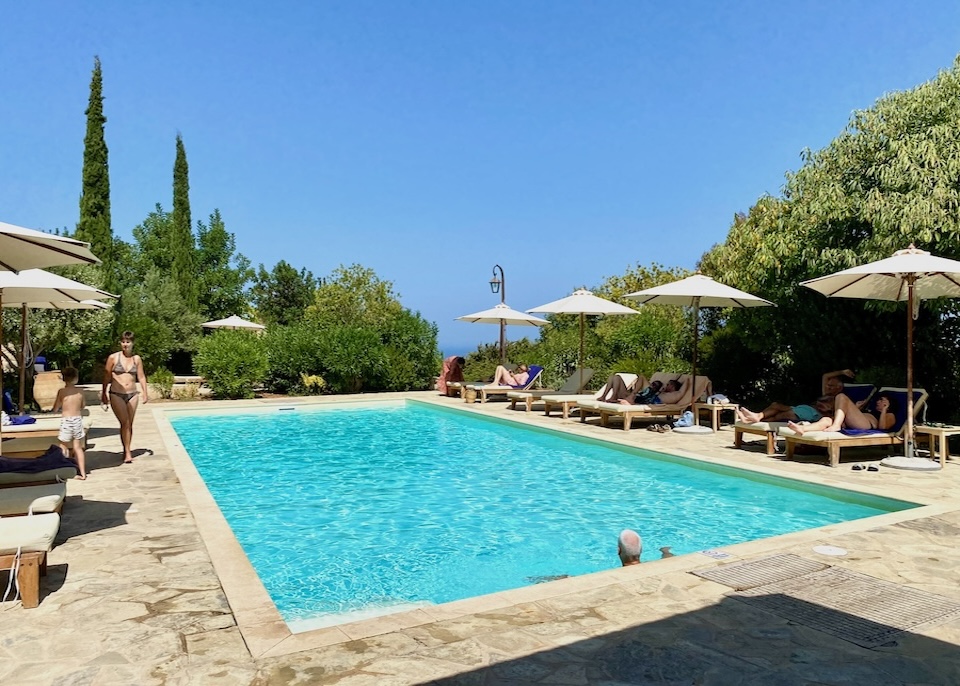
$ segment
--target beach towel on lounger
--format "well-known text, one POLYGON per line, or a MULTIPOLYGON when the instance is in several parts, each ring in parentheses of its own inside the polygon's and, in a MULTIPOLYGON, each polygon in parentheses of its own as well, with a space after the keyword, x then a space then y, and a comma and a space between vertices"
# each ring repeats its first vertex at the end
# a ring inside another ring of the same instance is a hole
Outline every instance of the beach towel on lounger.
POLYGON ((79 473, 76 463, 65 457, 59 446, 51 445, 49 449, 42 455, 36 458, 12 458, 0 456, 0 472, 38 473, 43 471, 61 469, 67 467, 73 468, 79 473))

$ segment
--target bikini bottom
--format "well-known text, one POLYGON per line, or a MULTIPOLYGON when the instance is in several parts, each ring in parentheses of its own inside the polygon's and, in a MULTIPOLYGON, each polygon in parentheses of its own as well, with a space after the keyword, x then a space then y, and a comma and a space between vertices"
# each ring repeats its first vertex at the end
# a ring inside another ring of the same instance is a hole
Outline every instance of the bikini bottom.
POLYGON ((127 402, 138 395, 138 391, 130 392, 115 392, 117 391, 109 391, 110 395, 119 396, 117 397, 123 398, 124 402, 127 402))

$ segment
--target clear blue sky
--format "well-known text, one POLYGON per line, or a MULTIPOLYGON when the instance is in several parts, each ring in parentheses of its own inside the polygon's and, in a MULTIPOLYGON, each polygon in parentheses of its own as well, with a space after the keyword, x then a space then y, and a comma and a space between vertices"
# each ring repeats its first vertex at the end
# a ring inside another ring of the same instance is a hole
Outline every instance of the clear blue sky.
MULTIPOLYGON (((913 87, 951 65, 960 48, 960 2, 867 1, 690 3, 537 1, 423 2, 387 1, 250 2, 246 0, 82 3, 37 1, 5 4, 0 31, 0 221, 48 230, 77 224, 88 84, 95 54, 102 58, 115 235, 127 238, 158 201, 170 209, 175 135, 182 132, 189 160, 193 219, 204 219, 218 207, 243 254, 269 268, 282 259, 322 277, 340 264, 361 263, 393 283, 404 304, 440 325, 440 346, 450 353, 497 340, 496 326, 454 322, 454 317, 495 305, 488 283, 495 262, 506 271, 508 305, 526 310, 641 263, 692 268, 705 250, 724 240, 734 213, 747 210, 761 194, 779 194, 786 171, 798 168, 802 149, 823 147, 845 127, 853 110, 869 107, 885 92, 913 87)), ((508 328, 511 339, 531 330, 508 328)))

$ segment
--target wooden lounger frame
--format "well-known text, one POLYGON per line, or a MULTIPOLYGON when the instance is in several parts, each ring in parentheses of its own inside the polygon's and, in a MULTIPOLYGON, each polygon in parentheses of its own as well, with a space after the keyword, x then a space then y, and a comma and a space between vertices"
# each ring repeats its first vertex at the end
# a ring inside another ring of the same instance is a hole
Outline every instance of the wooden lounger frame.
MULTIPOLYGON (((19 586, 21 601, 24 608, 36 608, 39 604, 39 598, 40 576, 47 576, 47 552, 21 552, 19 567, 17 573, 17 582, 19 586)), ((0 569, 11 570, 16 560, 16 553, 0 554, 0 569)))

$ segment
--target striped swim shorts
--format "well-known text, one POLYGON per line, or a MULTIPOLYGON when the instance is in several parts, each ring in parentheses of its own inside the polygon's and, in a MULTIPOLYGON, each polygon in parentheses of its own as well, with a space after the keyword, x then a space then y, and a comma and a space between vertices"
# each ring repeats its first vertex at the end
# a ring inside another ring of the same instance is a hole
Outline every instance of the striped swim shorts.
POLYGON ((62 417, 58 437, 60 442, 66 442, 77 439, 83 439, 85 435, 81 416, 72 416, 70 417, 62 417))

